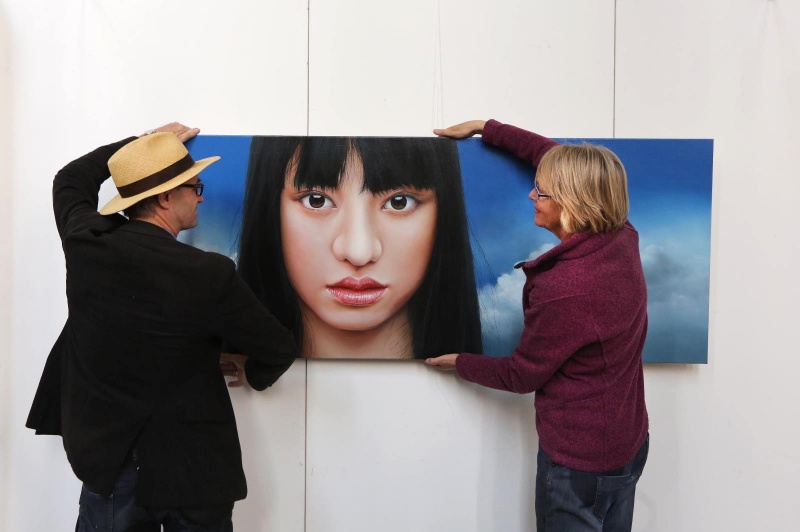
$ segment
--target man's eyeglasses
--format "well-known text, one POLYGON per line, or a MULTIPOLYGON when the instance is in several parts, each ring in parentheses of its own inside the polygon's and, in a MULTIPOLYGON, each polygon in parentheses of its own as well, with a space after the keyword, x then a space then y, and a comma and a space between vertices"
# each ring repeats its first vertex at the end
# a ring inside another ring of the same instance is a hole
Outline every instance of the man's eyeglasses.
POLYGON ((204 184, 180 184, 182 185, 178 185, 178 187, 182 187, 193 188, 195 193, 198 197, 202 196, 204 188, 204 184))
POLYGON ((552 197, 551 195, 545 194, 540 193, 539 189, 538 188, 538 182, 534 181, 534 189, 536 196, 536 200, 543 199, 548 199, 552 197))

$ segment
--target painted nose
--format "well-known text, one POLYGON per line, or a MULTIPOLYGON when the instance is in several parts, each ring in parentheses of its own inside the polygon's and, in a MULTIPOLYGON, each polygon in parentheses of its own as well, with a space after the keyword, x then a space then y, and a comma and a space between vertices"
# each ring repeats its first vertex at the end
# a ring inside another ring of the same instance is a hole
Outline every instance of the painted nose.
POLYGON ((378 260, 382 252, 382 246, 379 238, 365 210, 358 209, 344 214, 341 227, 333 243, 332 251, 337 260, 346 261, 356 267, 361 267, 378 260))

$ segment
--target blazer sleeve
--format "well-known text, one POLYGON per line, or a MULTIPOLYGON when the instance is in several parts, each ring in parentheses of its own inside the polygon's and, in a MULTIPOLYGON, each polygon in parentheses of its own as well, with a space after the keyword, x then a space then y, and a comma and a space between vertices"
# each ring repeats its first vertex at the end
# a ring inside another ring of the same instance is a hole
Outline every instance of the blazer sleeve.
POLYGON ((249 357, 245 367, 246 375, 249 383, 255 390, 262 390, 272 385, 291 365, 299 353, 293 336, 267 309, 258 299, 236 271, 232 261, 225 259, 226 263, 224 281, 220 284, 215 315, 211 325, 226 345, 235 346, 236 350, 249 357))
POLYGON ((556 141, 529 131, 510 125, 504 124, 492 119, 483 126, 482 141, 510 152, 522 159, 529 161, 534 166, 538 166, 545 153, 554 147, 560 145, 556 141))
POLYGON ((108 168, 108 160, 119 149, 137 137, 130 137, 124 140, 101 147, 69 163, 56 174, 53 183, 53 207, 57 228, 62 241, 68 234, 91 228, 107 231, 123 222, 122 217, 118 216, 106 217, 98 213, 98 193, 102 184, 110 175, 108 168))

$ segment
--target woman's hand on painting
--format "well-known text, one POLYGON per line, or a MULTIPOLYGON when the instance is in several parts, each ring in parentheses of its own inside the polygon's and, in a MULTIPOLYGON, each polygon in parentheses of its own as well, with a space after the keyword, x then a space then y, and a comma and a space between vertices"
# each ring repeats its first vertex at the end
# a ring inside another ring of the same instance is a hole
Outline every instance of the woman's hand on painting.
POLYGON ((459 355, 457 354, 448 354, 437 357, 425 359, 425 363, 429 365, 437 368, 443 370, 451 371, 456 369, 456 361, 459 355))
POLYGON ((434 129, 433 133, 439 136, 454 139, 462 139, 471 137, 477 134, 481 134, 486 122, 485 120, 473 120, 451 126, 445 129, 434 129))
POLYGON ((247 356, 241 354, 229 353, 221 353, 220 358, 220 369, 225 377, 233 377, 234 379, 227 383, 229 387, 242 387, 249 384, 246 377, 245 368, 245 364, 248 358, 247 356))
POLYGON ((184 143, 193 138, 200 132, 199 128, 191 128, 175 121, 155 129, 149 130, 144 134, 165 132, 172 133, 176 135, 180 141, 184 143))

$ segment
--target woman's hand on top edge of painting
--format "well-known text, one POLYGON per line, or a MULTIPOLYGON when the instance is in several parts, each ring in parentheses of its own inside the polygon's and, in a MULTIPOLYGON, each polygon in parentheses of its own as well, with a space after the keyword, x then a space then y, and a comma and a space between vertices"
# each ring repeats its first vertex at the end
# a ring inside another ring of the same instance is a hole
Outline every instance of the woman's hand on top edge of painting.
POLYGON ((454 125, 444 129, 434 129, 433 132, 438 136, 454 139, 462 139, 471 137, 477 134, 481 134, 486 123, 486 120, 473 120, 454 125))
POLYGON ((451 371, 456 369, 456 361, 459 355, 457 354, 448 354, 437 357, 425 359, 425 363, 438 369, 451 371))

